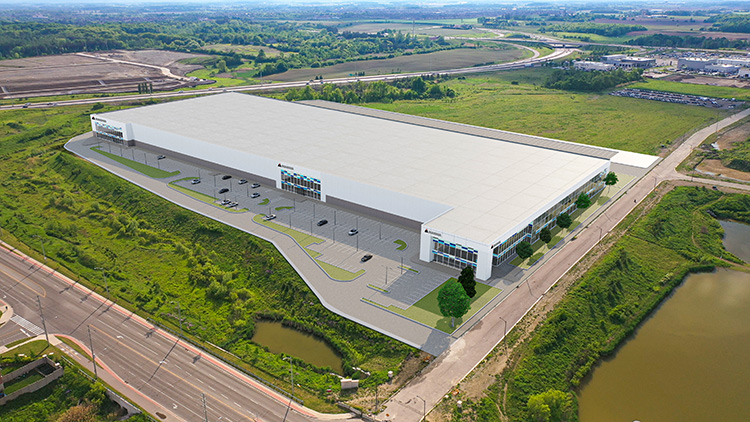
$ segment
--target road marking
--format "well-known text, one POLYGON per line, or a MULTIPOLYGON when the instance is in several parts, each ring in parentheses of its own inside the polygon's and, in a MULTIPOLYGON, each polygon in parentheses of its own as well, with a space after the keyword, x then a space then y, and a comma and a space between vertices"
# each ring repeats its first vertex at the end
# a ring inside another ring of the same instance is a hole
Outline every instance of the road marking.
POLYGON ((15 314, 9 319, 21 327, 26 328, 27 330, 35 335, 40 335, 44 333, 44 330, 17 314, 15 314))
POLYGON ((9 277, 10 279, 15 281, 19 283, 37 295, 41 296, 46 298, 46 290, 41 286, 34 282, 31 282, 41 289, 41 291, 37 290, 30 286, 26 284, 26 282, 22 279, 18 279, 4 271, 0 270, 0 274, 1 273, 9 277))

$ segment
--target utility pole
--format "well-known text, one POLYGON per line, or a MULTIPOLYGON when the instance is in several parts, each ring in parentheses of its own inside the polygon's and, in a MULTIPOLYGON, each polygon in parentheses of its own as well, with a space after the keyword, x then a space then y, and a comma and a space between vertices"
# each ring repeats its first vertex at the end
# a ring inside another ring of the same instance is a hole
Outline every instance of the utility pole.
POLYGON ((294 395, 294 390, 293 369, 293 361, 291 356, 288 356, 283 358, 283 360, 289 360, 290 364, 291 387, 291 393, 289 403, 288 402, 288 407, 283 420, 285 422, 291 407, 292 402, 294 395))
POLYGON ((93 367, 94 371, 95 379, 98 379, 95 354, 93 346, 93 343, 91 334, 90 325, 87 326, 88 332, 88 334, 90 342, 90 350, 91 348, 93 367))
MULTIPOLYGON (((506 352, 506 356, 507 354, 508 348, 506 334, 507 336, 507 322, 504 318, 500 317, 499 317, 504 323, 504 332, 503 341, 505 344, 506 352)), ((506 358, 507 360, 507 357, 506 358)))
POLYGON ((206 405, 206 397, 204 393, 202 393, 202 399, 204 414, 204 422, 208 422, 207 408, 206 405))
POLYGON ((44 262, 46 262, 46 252, 44 246, 44 238, 39 235, 32 235, 32 237, 39 238, 40 240, 41 245, 43 254, 44 262))
POLYGON ((108 279, 106 276, 105 269, 101 267, 96 267, 95 270, 100 270, 102 271, 102 275, 105 282, 105 289, 108 297, 110 296, 109 294, 108 283, 108 279))
POLYGON ((46 329, 46 324, 45 319, 43 313, 40 297, 37 294, 37 299, 43 326, 45 334, 45 336, 48 346, 50 345, 47 328, 46 329))
POLYGON ((424 421, 426 417, 426 403, 425 399, 424 399, 417 395, 416 398, 418 398, 423 401, 423 418, 419 421, 424 421))
POLYGON ((180 338, 184 337, 183 336, 183 330, 181 314, 181 306, 179 300, 175 300, 177 301, 171 301, 172 304, 176 303, 177 305, 178 313, 178 317, 180 332, 180 338))

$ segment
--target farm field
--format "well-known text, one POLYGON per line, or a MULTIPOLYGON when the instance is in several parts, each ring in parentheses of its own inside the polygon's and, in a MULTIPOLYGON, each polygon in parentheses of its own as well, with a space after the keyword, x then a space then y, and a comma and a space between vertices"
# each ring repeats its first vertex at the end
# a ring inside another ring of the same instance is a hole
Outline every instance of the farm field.
POLYGON ((453 37, 495 37, 496 35, 489 32, 476 29, 467 29, 445 28, 439 25, 429 23, 425 24, 398 23, 392 22, 378 23, 372 22, 370 23, 360 23, 350 26, 340 27, 340 31, 375 33, 386 30, 400 31, 406 33, 418 35, 453 37))
POLYGON ((311 79, 318 75, 328 78, 344 77, 364 71, 366 75, 371 75, 393 73, 403 73, 425 71, 435 71, 493 63, 507 62, 529 57, 531 53, 527 50, 522 50, 508 46, 497 48, 463 48, 424 54, 405 55, 389 59, 358 61, 343 63, 332 66, 310 69, 295 69, 262 79, 278 81, 291 81, 311 79))
POLYGON ((482 75, 447 81, 445 85, 455 90, 457 94, 455 99, 437 101, 431 100, 398 101, 388 104, 367 104, 368 107, 475 125, 648 154, 658 154, 661 145, 668 144, 691 130, 702 127, 720 117, 727 116, 728 112, 693 106, 617 97, 601 94, 588 94, 548 89, 540 87, 550 70, 542 68, 482 75))

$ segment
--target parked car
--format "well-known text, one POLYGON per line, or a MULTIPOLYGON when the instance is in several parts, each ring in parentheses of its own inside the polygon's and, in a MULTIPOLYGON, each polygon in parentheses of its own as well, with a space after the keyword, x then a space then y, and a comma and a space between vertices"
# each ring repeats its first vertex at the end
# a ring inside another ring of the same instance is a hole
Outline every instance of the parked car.
POLYGON ((327 219, 323 219, 318 222, 317 221, 317 226, 319 226, 319 227, 324 225, 328 223, 328 220, 327 219))
POLYGON ((238 184, 245 184, 249 182, 245 179, 240 179, 238 182, 238 184))
POLYGON ((159 160, 165 159, 167 157, 164 155, 158 155, 157 158, 159 160))
POLYGON ((192 181, 191 179, 191 184, 193 184, 193 185, 201 183, 201 180, 199 179, 193 179, 192 181))
POLYGON ((227 188, 223 188, 219 190, 218 193, 221 194, 228 192, 230 190, 227 188))
POLYGON ((348 235, 351 236, 358 234, 358 230, 355 228, 350 230, 349 229, 348 235))
POLYGON ((227 180, 232 178, 232 176, 230 175, 224 175, 223 177, 222 175, 222 180, 227 180))
POLYGON ((258 183, 253 183, 250 187, 254 189, 260 187, 260 184, 258 183))
POLYGON ((249 197, 253 198, 257 198, 260 197, 260 194, 256 192, 250 195, 252 196, 249 197))
POLYGON ((361 262, 364 262, 362 263, 369 261, 373 256, 370 254, 366 254, 361 258, 361 262))
POLYGON ((269 221, 275 219, 277 216, 275 214, 271 214, 263 217, 263 218, 265 221, 269 221))

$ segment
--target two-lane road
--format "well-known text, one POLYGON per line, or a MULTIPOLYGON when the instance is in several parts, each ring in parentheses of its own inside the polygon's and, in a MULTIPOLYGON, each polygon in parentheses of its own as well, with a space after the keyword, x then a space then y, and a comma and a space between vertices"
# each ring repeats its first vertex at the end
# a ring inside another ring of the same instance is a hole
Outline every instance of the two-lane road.
POLYGON ((90 329, 94 352, 103 365, 98 372, 107 371, 122 382, 121 392, 148 410, 165 416, 164 421, 195 421, 204 419, 203 398, 205 394, 209 421, 283 421, 307 421, 315 419, 328 419, 334 416, 318 414, 294 403, 287 416, 288 398, 253 380, 215 358, 184 342, 178 342, 176 337, 154 327, 145 320, 58 274, 4 247, 0 247, 0 299, 12 307, 14 314, 12 319, 0 328, 0 345, 27 337, 38 335, 43 332, 37 297, 41 303, 49 332, 69 337, 88 350, 90 329))

